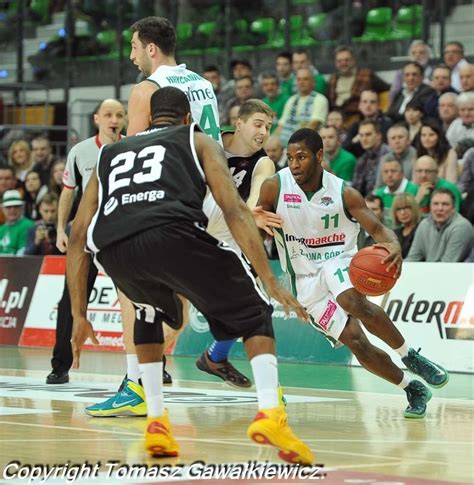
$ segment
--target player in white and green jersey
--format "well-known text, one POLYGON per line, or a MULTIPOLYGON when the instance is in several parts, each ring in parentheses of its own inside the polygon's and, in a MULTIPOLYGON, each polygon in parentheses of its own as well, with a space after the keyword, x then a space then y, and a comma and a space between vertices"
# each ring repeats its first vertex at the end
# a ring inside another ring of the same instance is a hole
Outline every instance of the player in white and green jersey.
POLYGON ((401 249, 395 234, 381 224, 367 207, 360 193, 354 189, 345 185, 343 180, 323 170, 323 143, 318 133, 310 129, 300 129, 291 135, 287 147, 288 166, 264 182, 261 188, 259 204, 265 211, 273 211, 282 218, 282 224, 275 234, 280 261, 283 269, 289 274, 294 294, 312 317, 311 324, 319 331, 323 332, 334 345, 337 341, 347 345, 366 369, 400 387, 406 391, 409 404, 404 415, 409 418, 421 418, 425 416, 427 403, 431 397, 431 391, 420 381, 412 380, 394 364, 389 355, 369 342, 360 325, 359 319, 369 332, 383 340, 400 355, 408 370, 420 376, 433 387, 443 387, 448 381, 448 374, 444 369, 408 347, 403 337, 383 309, 373 303, 353 288, 348 276, 348 267, 356 248, 356 242, 360 223, 379 245, 388 249, 389 254, 384 261, 388 268, 396 266, 398 275, 401 269, 401 249))

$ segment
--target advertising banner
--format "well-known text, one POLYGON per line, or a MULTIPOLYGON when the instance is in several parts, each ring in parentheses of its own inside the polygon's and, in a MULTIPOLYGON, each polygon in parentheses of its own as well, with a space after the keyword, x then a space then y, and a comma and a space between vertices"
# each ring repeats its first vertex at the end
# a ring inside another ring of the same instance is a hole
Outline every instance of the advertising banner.
MULTIPOLYGON (((417 349, 421 347, 421 353, 452 371, 474 372, 474 265, 470 263, 423 263, 404 264, 401 278, 389 293, 371 300, 381 305, 404 336, 409 346, 417 349)), ((366 332, 371 342, 385 350, 391 355, 395 362, 400 363, 398 355, 379 339, 366 332)), ((357 364, 357 360, 353 356, 353 363, 357 364)))
MULTIPOLYGON (((44 258, 35 291, 33 296, 20 343, 21 346, 49 347, 54 346, 58 304, 63 293, 64 287, 64 278, 66 258, 62 256, 49 256, 44 258)), ((124 350, 123 343, 120 308, 114 286, 110 278, 99 273, 97 278, 89 302, 88 317, 93 324, 100 346, 89 345, 84 348, 91 350, 111 350, 120 351, 124 350)))
MULTIPOLYGON (((422 349, 423 354, 445 366, 449 371, 474 372, 474 265, 467 263, 405 263, 401 278, 390 292, 383 296, 371 299, 385 310, 404 336, 409 346, 422 349)), ((16 345, 22 329, 19 345, 52 347, 54 343, 58 304, 64 288, 65 257, 47 257, 43 258, 25 257, 7 258, 0 258, 0 344, 16 345)), ((292 315, 286 319, 282 307, 274 301, 273 320, 277 342, 277 350, 281 359, 299 362, 359 364, 345 346, 334 350, 324 336, 292 315)), ((94 326, 101 345, 87 347, 92 349, 121 351, 123 346, 120 308, 112 281, 104 275, 99 275, 89 302, 88 315, 94 326)), ((167 350, 177 355, 199 356, 212 339, 206 320, 197 310, 190 307, 190 323, 180 336, 175 345, 167 350)), ((397 364, 401 364, 399 356, 378 338, 368 334, 370 341, 388 352, 397 364)), ((281 281, 286 282, 278 262, 271 261, 272 268, 281 281)), ((238 343, 232 350, 232 357, 244 357, 243 345, 238 343)))
POLYGON ((0 257, 0 345, 17 345, 22 331, 35 287, 39 270, 41 263, 41 259, 33 257, 9 257, 0 257))

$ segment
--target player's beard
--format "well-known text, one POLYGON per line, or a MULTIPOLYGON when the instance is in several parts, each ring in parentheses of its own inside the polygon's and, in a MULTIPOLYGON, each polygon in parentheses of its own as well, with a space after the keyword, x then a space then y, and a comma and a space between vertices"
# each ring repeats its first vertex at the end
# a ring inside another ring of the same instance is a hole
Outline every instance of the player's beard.
POLYGON ((140 68, 145 77, 149 77, 152 73, 152 65, 151 61, 148 57, 144 56, 143 61, 140 68))

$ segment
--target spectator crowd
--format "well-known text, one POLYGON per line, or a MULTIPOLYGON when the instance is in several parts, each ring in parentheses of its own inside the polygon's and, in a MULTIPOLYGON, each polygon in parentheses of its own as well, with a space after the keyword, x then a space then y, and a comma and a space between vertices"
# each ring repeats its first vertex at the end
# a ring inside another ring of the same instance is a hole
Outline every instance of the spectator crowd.
MULTIPOLYGON (((445 46, 442 62, 434 62, 428 45, 418 40, 411 43, 408 62, 394 75, 391 85, 368 68, 359 66, 352 47, 339 45, 334 51, 334 72, 325 78, 308 50, 302 49, 276 54, 274 69, 257 75, 247 59, 231 61, 232 80, 225 80, 217 65, 206 66, 201 74, 213 84, 219 106, 221 127, 233 127, 241 104, 249 98, 260 98, 273 110, 273 124, 265 148, 278 171, 286 166, 286 143, 292 132, 304 126, 320 132, 324 146, 324 168, 345 180, 365 197, 367 204, 384 224, 394 229, 402 245, 403 256, 409 261, 458 261, 473 260, 474 180, 474 66, 465 59, 463 44, 452 41, 445 46)), ((2 199, 0 218, 0 254, 56 254, 55 241, 58 198, 61 190, 64 161, 54 159, 48 138, 41 135, 30 141, 17 139, 9 146, 7 163, 0 167, 0 195, 2 199)), ((362 232, 359 238, 359 248, 374 243, 362 232)))

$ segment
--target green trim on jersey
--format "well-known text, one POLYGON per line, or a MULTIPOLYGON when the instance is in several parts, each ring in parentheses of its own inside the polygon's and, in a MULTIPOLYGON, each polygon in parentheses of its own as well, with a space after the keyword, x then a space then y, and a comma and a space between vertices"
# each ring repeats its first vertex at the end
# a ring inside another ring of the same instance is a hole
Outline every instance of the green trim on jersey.
POLYGON ((344 192, 345 189, 347 184, 346 181, 343 181, 343 183, 341 187, 341 196, 344 212, 346 216, 351 222, 358 223, 358 222, 352 215, 348 210, 345 203, 344 192))
POLYGON ((316 323, 311 315, 309 315, 310 317, 310 324, 313 328, 324 336, 329 342, 334 349, 338 343, 339 342, 332 337, 324 332, 320 326, 316 323))
POLYGON ((296 280, 296 276, 294 270, 292 266, 291 261, 285 240, 283 230, 280 228, 275 228, 275 229, 280 235, 282 239, 284 246, 284 252, 285 250, 287 273, 288 273, 290 277, 290 281, 292 289, 292 292, 295 297, 297 297, 296 280))
POLYGON ((278 190, 275 202, 276 204, 274 208, 275 208, 275 212, 276 211, 278 207, 278 203, 280 198, 281 188, 281 178, 279 172, 277 172, 277 174, 278 190))
POLYGON ((235 134, 235 127, 230 125, 225 125, 227 126, 221 127, 220 133, 221 131, 221 136, 228 133, 235 134))
POLYGON ((323 170, 321 178, 321 187, 317 189, 319 190, 313 191, 305 191, 302 189, 301 188, 302 191, 305 195, 309 203, 311 200, 317 193, 325 188, 324 183, 324 170, 323 170))
POLYGON ((157 86, 158 88, 162 88, 161 87, 155 80, 148 78, 146 78, 145 81, 147 81, 151 82, 157 86))

